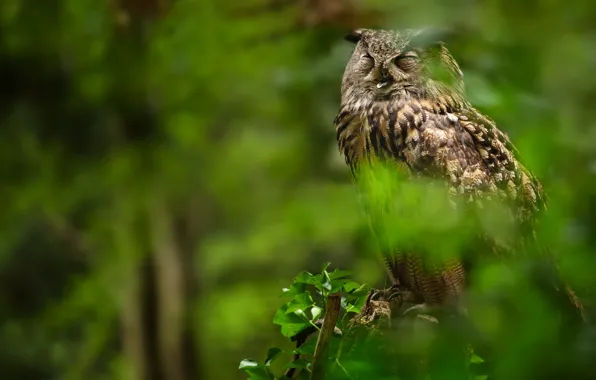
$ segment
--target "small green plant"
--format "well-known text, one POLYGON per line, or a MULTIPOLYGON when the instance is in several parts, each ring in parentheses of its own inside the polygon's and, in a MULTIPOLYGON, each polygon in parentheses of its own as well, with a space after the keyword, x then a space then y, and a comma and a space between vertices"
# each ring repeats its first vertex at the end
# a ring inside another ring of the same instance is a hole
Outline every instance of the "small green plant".
POLYGON ((289 288, 282 289, 281 297, 290 299, 278 308, 273 319, 273 323, 280 326, 282 335, 287 338, 296 342, 297 347, 293 352, 293 359, 285 365, 286 373, 280 376, 274 375, 269 365, 283 353, 282 349, 275 347, 269 348, 265 359, 262 363, 249 359, 241 360, 239 368, 249 374, 249 379, 286 379, 292 376, 296 371, 301 370, 295 378, 302 379, 309 378, 311 374, 316 343, 316 339, 306 340, 310 332, 319 332, 327 309, 329 296, 333 294, 339 294, 341 298, 341 307, 336 330, 336 336, 340 335, 350 316, 360 312, 369 290, 366 286, 349 279, 351 272, 337 269, 328 271, 330 263, 325 263, 322 268, 321 273, 315 274, 304 271, 299 273, 294 279, 289 288))

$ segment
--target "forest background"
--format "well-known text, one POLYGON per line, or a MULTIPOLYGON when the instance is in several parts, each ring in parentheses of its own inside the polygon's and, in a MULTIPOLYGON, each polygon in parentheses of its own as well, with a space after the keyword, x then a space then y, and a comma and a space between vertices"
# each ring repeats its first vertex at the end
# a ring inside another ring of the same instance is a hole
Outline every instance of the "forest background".
MULTIPOLYGON (((452 51, 464 71, 469 99, 510 135, 526 162, 543 183, 551 201, 543 232, 562 259, 562 269, 590 309, 594 306, 596 225, 596 87, 593 74, 596 63, 596 3, 591 1, 433 0, 404 1, 290 0, 255 1, 163 0, 97 2, 92 0, 0 1, 0 200, 0 367, 9 379, 245 379, 237 364, 245 357, 261 358, 272 344, 291 351, 292 345, 271 321, 282 300, 277 296, 300 270, 317 272, 327 260, 336 268, 352 270, 355 280, 370 285, 383 284, 385 275, 377 259, 349 172, 338 152, 332 122, 338 108, 341 74, 353 47, 341 38, 352 28, 366 26, 397 28, 426 25, 451 27, 465 32, 452 51)), ((511 342, 511 349, 529 361, 546 317, 539 307, 524 332, 511 342)), ((593 330, 586 329, 585 341, 593 340, 593 330)))

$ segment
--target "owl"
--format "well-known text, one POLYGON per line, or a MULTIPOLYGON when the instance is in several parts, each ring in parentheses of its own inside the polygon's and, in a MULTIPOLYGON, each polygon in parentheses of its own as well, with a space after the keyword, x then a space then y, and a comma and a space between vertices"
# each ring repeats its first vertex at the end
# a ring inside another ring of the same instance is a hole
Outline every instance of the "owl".
MULTIPOLYGON (((533 226, 536 213, 544 209, 546 204, 540 182, 520 163, 518 153, 508 136, 495 126, 495 122, 474 108, 466 98, 462 71, 436 31, 426 29, 393 31, 366 29, 357 29, 345 37, 356 46, 346 66, 341 85, 341 106, 334 121, 339 149, 351 171, 356 183, 363 180, 362 167, 374 162, 394 163, 396 168, 403 168, 412 176, 437 180, 446 185, 450 197, 464 199, 473 203, 488 199, 498 199, 505 202, 521 229, 533 236, 533 226)), ((466 288, 469 268, 461 259, 453 258, 432 264, 426 263, 422 255, 395 247, 382 254, 394 289, 398 289, 409 298, 416 308, 433 308, 456 304, 466 288)), ((583 317, 583 310, 580 302, 569 287, 563 285, 556 291, 583 317)), ((505 255, 516 247, 500 245, 487 237, 480 236, 493 255, 505 255)))

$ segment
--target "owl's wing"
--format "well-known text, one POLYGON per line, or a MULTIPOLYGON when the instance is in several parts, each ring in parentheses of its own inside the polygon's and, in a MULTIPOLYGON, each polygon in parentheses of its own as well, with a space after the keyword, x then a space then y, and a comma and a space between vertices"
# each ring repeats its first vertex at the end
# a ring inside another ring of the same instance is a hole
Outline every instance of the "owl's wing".
POLYGON ((499 130, 493 121, 471 108, 452 113, 439 113, 427 114, 426 120, 416 128, 408 128, 404 140, 404 157, 413 172, 423 175, 446 180, 453 195, 459 195, 481 202, 486 197, 495 198, 507 204, 518 222, 530 232, 537 213, 546 207, 546 200, 539 181, 520 163, 518 152, 505 133, 499 130))
MULTIPOLYGON (((479 206, 465 209, 473 211, 465 219, 478 218, 473 225, 482 225, 481 217, 488 217, 476 211, 488 205, 488 200, 497 199, 496 195, 503 192, 498 189, 501 185, 500 176, 495 172, 496 165, 489 161, 490 140, 486 138, 489 148, 479 146, 478 141, 468 129, 472 127, 471 122, 467 129, 457 114, 444 113, 426 113, 424 121, 416 128, 408 128, 404 138, 404 158, 411 170, 419 176, 432 178, 445 181, 453 198, 458 201, 455 207, 466 205, 479 206)), ((511 241, 494 239, 483 231, 479 231, 477 238, 471 244, 470 251, 480 250, 484 253, 492 252, 500 256, 506 255, 511 250, 511 241)), ((517 208, 511 207, 501 216, 517 221, 517 215, 513 215, 517 208)), ((465 268, 469 268, 474 260, 465 263, 465 268)), ((498 162, 499 168, 505 164, 498 162)), ((488 216, 492 217, 489 211, 488 216)))
POLYGON ((499 129, 493 121, 476 110, 472 108, 458 114, 459 123, 470 135, 476 148, 495 180, 495 184, 501 196, 515 202, 521 213, 519 217, 525 219, 533 219, 536 212, 546 209, 546 199, 540 183, 522 163, 519 153, 507 135, 499 129))
MULTIPOLYGON (((534 231, 537 213, 547 209, 547 199, 540 183, 522 164, 517 150, 510 140, 508 136, 497 128, 494 122, 477 111, 473 109, 459 116, 461 125, 472 135, 478 150, 483 149, 488 153, 486 161, 490 168, 494 168, 500 180, 497 184, 500 191, 506 192, 510 199, 516 203, 520 211, 520 223, 526 234, 531 232, 531 238, 535 239, 534 231), (511 186, 512 182, 516 187, 517 191, 507 191, 511 186)), ((572 306, 572 313, 578 315, 583 321, 587 321, 582 303, 568 283, 560 282, 558 266, 554 258, 554 254, 549 247, 541 246, 541 251, 548 260, 551 271, 548 281, 553 285, 557 292, 563 298, 563 303, 572 306)))
MULTIPOLYGON (((412 170, 422 175, 429 175, 433 177, 443 177, 448 183, 452 193, 481 204, 484 198, 495 195, 508 206, 523 238, 520 243, 513 246, 503 245, 485 234, 478 236, 483 245, 501 257, 526 251, 526 244, 533 245, 536 249, 535 227, 537 213, 546 208, 546 199, 539 181, 519 161, 519 154, 507 135, 498 129, 493 121, 472 108, 456 114, 434 114, 416 130, 409 130, 406 136, 404 153, 406 161, 412 170)), ((565 304, 572 306, 573 311, 585 320, 582 304, 568 284, 560 281, 560 275, 554 256, 548 247, 537 247, 544 255, 550 275, 546 276, 557 296, 566 298, 565 304)))

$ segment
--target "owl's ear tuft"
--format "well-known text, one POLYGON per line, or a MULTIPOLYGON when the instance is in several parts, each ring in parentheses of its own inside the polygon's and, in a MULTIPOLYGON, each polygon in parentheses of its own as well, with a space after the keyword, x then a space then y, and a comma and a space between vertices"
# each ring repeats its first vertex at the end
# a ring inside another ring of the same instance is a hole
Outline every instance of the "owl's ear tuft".
POLYGON ((364 30, 362 29, 356 29, 351 31, 347 34, 344 37, 345 40, 354 43, 358 43, 362 38, 364 30))

